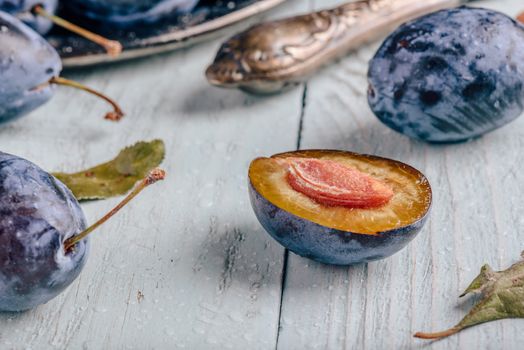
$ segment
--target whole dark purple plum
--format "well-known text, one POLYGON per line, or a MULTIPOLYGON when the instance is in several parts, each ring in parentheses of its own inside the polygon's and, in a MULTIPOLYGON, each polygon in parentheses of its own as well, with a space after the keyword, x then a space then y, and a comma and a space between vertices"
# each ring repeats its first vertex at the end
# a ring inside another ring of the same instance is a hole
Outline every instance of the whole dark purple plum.
POLYGON ((340 151, 320 150, 307 150, 279 154, 266 158, 257 158, 251 164, 249 170, 249 192, 252 206, 257 218, 265 229, 277 242, 298 255, 328 264, 347 265, 371 261, 388 257, 406 246, 421 230, 428 216, 432 197, 430 185, 424 175, 412 167, 394 160, 340 151))
POLYGON ((387 38, 371 61, 368 76, 369 82, 368 99, 371 109, 382 122, 393 129, 408 136, 431 142, 456 142, 474 138, 508 123, 522 114, 524 102, 524 27, 506 15, 495 11, 478 8, 461 7, 436 12, 402 25, 387 38))
POLYGON ((18 18, 37 32, 43 35, 49 32, 53 24, 50 20, 41 16, 34 14, 33 9, 37 6, 42 6, 48 13, 53 14, 55 13, 58 5, 58 0, 0 0, 0 10, 8 13, 18 18))
POLYGON ((60 57, 44 38, 16 18, 4 12, 0 12, 0 122, 4 122, 24 115, 42 105, 52 97, 55 86, 51 84, 45 84, 53 77, 58 76, 62 68, 60 57))
POLYGON ((124 114, 120 108, 113 100, 94 90, 72 81, 58 77, 62 68, 61 59, 55 49, 41 36, 17 18, 5 12, 0 11, 0 123, 6 122, 25 115, 47 102, 53 95, 56 85, 66 85, 86 91, 103 99, 112 105, 114 110, 106 114, 106 119, 113 120, 119 120, 124 114))
POLYGON ((109 219, 128 203, 146 187, 164 178, 165 172, 159 168, 154 169, 111 211, 89 227, 86 226, 86 220, 77 200, 66 186, 53 176, 29 161, 0 151, 0 311, 24 311, 45 303, 55 297, 78 277, 88 257, 89 245, 88 235, 109 219))
POLYGON ((86 220, 78 202, 66 186, 58 180, 32 163, 19 157, 0 152, 0 311, 23 311, 44 303, 55 297, 71 283, 80 273, 88 255, 89 240, 85 239, 77 243, 74 250, 64 251, 64 243, 66 239, 86 229, 86 220))
POLYGON ((127 27, 141 23, 153 23, 177 13, 189 12, 195 7, 199 0, 68 0, 63 3, 71 12, 79 16, 88 18, 95 21, 115 25, 121 27, 127 27))

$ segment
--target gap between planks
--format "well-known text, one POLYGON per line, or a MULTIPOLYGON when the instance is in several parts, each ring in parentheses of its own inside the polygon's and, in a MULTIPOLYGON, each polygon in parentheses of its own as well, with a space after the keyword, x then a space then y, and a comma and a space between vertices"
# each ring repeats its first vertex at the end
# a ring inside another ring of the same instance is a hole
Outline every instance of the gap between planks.
MULTIPOLYGON (((277 328, 277 335, 275 345, 275 349, 278 350, 282 319, 282 312, 285 289, 287 276, 289 255, 289 251, 286 247, 284 250, 283 261, 281 284, 281 294, 280 294, 278 319, 277 328)), ((301 146, 304 121, 305 115, 305 111, 307 106, 308 86, 307 82, 302 85, 301 104, 300 113, 297 136, 296 150, 300 150, 301 146)))

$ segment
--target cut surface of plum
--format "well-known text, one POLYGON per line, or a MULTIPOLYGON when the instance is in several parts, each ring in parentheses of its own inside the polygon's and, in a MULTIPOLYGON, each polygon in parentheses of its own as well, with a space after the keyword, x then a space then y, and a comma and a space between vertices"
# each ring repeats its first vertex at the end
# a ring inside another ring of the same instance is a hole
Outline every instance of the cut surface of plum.
POLYGON ((350 208, 370 208, 382 206, 388 202, 394 194, 391 188, 383 183, 354 168, 345 165, 328 159, 302 158, 288 157, 284 162, 288 167, 287 181, 292 188, 321 204, 329 206, 340 206, 350 208))
POLYGON ((430 208, 432 195, 430 185, 422 173, 403 163, 389 159, 341 151, 319 150, 310 150, 278 154, 268 158, 257 158, 250 164, 249 177, 251 184, 258 193, 275 206, 292 214, 320 225, 339 230, 360 234, 373 235, 407 226, 423 218, 430 208), (349 187, 347 180, 336 177, 345 173, 357 174, 360 178, 356 182, 357 190, 368 189, 366 203, 373 202, 374 206, 365 205, 365 208, 333 205, 333 198, 347 202, 348 194, 343 191, 327 196, 322 192, 326 183, 335 187, 349 187), (320 187, 310 184, 324 175, 316 173, 314 167, 318 167, 320 163, 327 164, 331 171, 340 173, 337 175, 329 174, 330 179, 323 178, 323 183, 320 187), (331 205, 322 204, 318 197, 327 197, 331 205))

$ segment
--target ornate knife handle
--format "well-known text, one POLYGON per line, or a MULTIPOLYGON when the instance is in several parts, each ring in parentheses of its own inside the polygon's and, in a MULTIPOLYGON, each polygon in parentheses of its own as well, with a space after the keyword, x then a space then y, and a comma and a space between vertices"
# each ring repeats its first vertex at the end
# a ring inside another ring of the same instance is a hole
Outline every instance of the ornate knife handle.
POLYGON ((459 0, 364 0, 344 4, 338 7, 280 20, 258 24, 228 39, 220 48, 213 63, 209 66, 206 72, 207 79, 212 85, 229 88, 238 88, 255 93, 276 93, 305 81, 312 74, 322 66, 342 56, 364 44, 377 39, 391 31, 403 22, 440 9, 457 6, 466 1, 459 0))

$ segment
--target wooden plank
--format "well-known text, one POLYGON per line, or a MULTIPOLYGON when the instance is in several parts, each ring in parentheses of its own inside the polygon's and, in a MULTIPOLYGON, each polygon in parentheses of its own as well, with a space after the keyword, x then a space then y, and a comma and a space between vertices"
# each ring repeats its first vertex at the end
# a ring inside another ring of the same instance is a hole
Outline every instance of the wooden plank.
MULTIPOLYGON (((422 170, 431 181, 435 195, 431 218, 422 233, 406 249, 386 260, 346 268, 326 266, 290 254, 283 297, 278 349, 388 349, 421 348, 450 349, 494 348, 519 349, 524 340, 523 320, 508 320, 492 323, 468 330, 459 335, 440 342, 429 343, 411 338, 414 331, 442 330, 458 322, 472 304, 473 299, 459 300, 458 296, 475 276, 483 263, 490 262, 494 268, 505 268, 516 260, 523 247, 521 229, 524 223, 520 214, 524 208, 524 201, 521 196, 524 177, 518 170, 522 161, 524 120, 519 120, 478 140, 463 144, 446 146, 432 146, 408 139, 386 128, 371 114, 366 101, 366 79, 367 63, 377 48, 376 44, 358 51, 318 74, 308 84, 301 145, 303 149, 312 148, 342 149, 379 155, 401 160, 422 170)), ((484 1, 481 5, 515 15, 522 5, 519 1, 484 1)), ((338 1, 317 3, 315 7, 328 6, 338 1)))
MULTIPOLYGON (((500 269, 515 261, 523 247, 521 241, 524 180, 520 168, 524 155, 524 119, 467 144, 437 147, 410 140, 387 129, 370 113, 365 100, 367 63, 378 44, 360 50, 320 73, 308 84, 301 136, 301 148, 339 148, 397 158, 425 171, 435 190, 433 213, 425 229, 409 247, 387 260, 348 268, 330 267, 289 255, 281 315, 279 317, 283 249, 265 234, 249 208, 246 190, 246 171, 251 158, 296 148, 303 89, 298 89, 272 98, 257 98, 207 87, 202 71, 219 45, 219 40, 190 49, 125 64, 72 72, 67 75, 112 94, 125 106, 129 116, 117 126, 100 120, 106 106, 74 91, 60 89, 52 102, 30 116, 0 128, 0 149, 34 160, 48 170, 74 170, 112 157, 120 148, 142 139, 163 138, 166 142, 168 180, 151 189, 93 237, 91 257, 81 277, 57 299, 28 313, 0 315, 0 348, 13 349, 112 348, 275 349, 279 325, 278 349, 387 348, 493 348, 518 349, 524 338, 521 320, 502 321, 472 329, 437 344, 412 340, 413 331, 442 329, 458 321, 473 301, 460 302, 457 297, 485 261, 500 269)), ((333 1, 290 1, 267 17, 279 17, 341 2, 333 1)), ((83 204, 91 222, 115 204, 116 200, 83 204)), ((491 1, 481 3, 514 15, 522 5, 517 0, 491 1)))
MULTIPOLYGON (((34 310, 19 314, 0 314, 0 349, 128 348, 145 349, 187 348, 192 349, 233 348, 274 349, 276 341, 280 298, 283 249, 271 240, 258 223, 250 207, 247 192, 247 168, 252 158, 295 147, 301 106, 301 91, 295 91, 269 99, 251 97, 237 91, 227 91, 209 87, 202 73, 221 42, 217 41, 174 53, 122 64, 70 72, 65 75, 107 92, 121 102, 128 115, 117 126, 102 120, 106 106, 76 91, 59 88, 53 101, 31 115, 0 128, 0 148, 35 161, 43 167, 52 170, 75 170, 109 159, 121 148, 138 140, 160 138, 166 141, 167 157, 164 163, 168 176, 165 181, 153 187, 93 236, 90 259, 79 279, 58 298, 34 310)), ((83 204, 87 217, 92 222, 116 203, 117 199, 83 204)), ((280 16, 305 9, 302 2, 289 2, 269 16, 280 16)))

